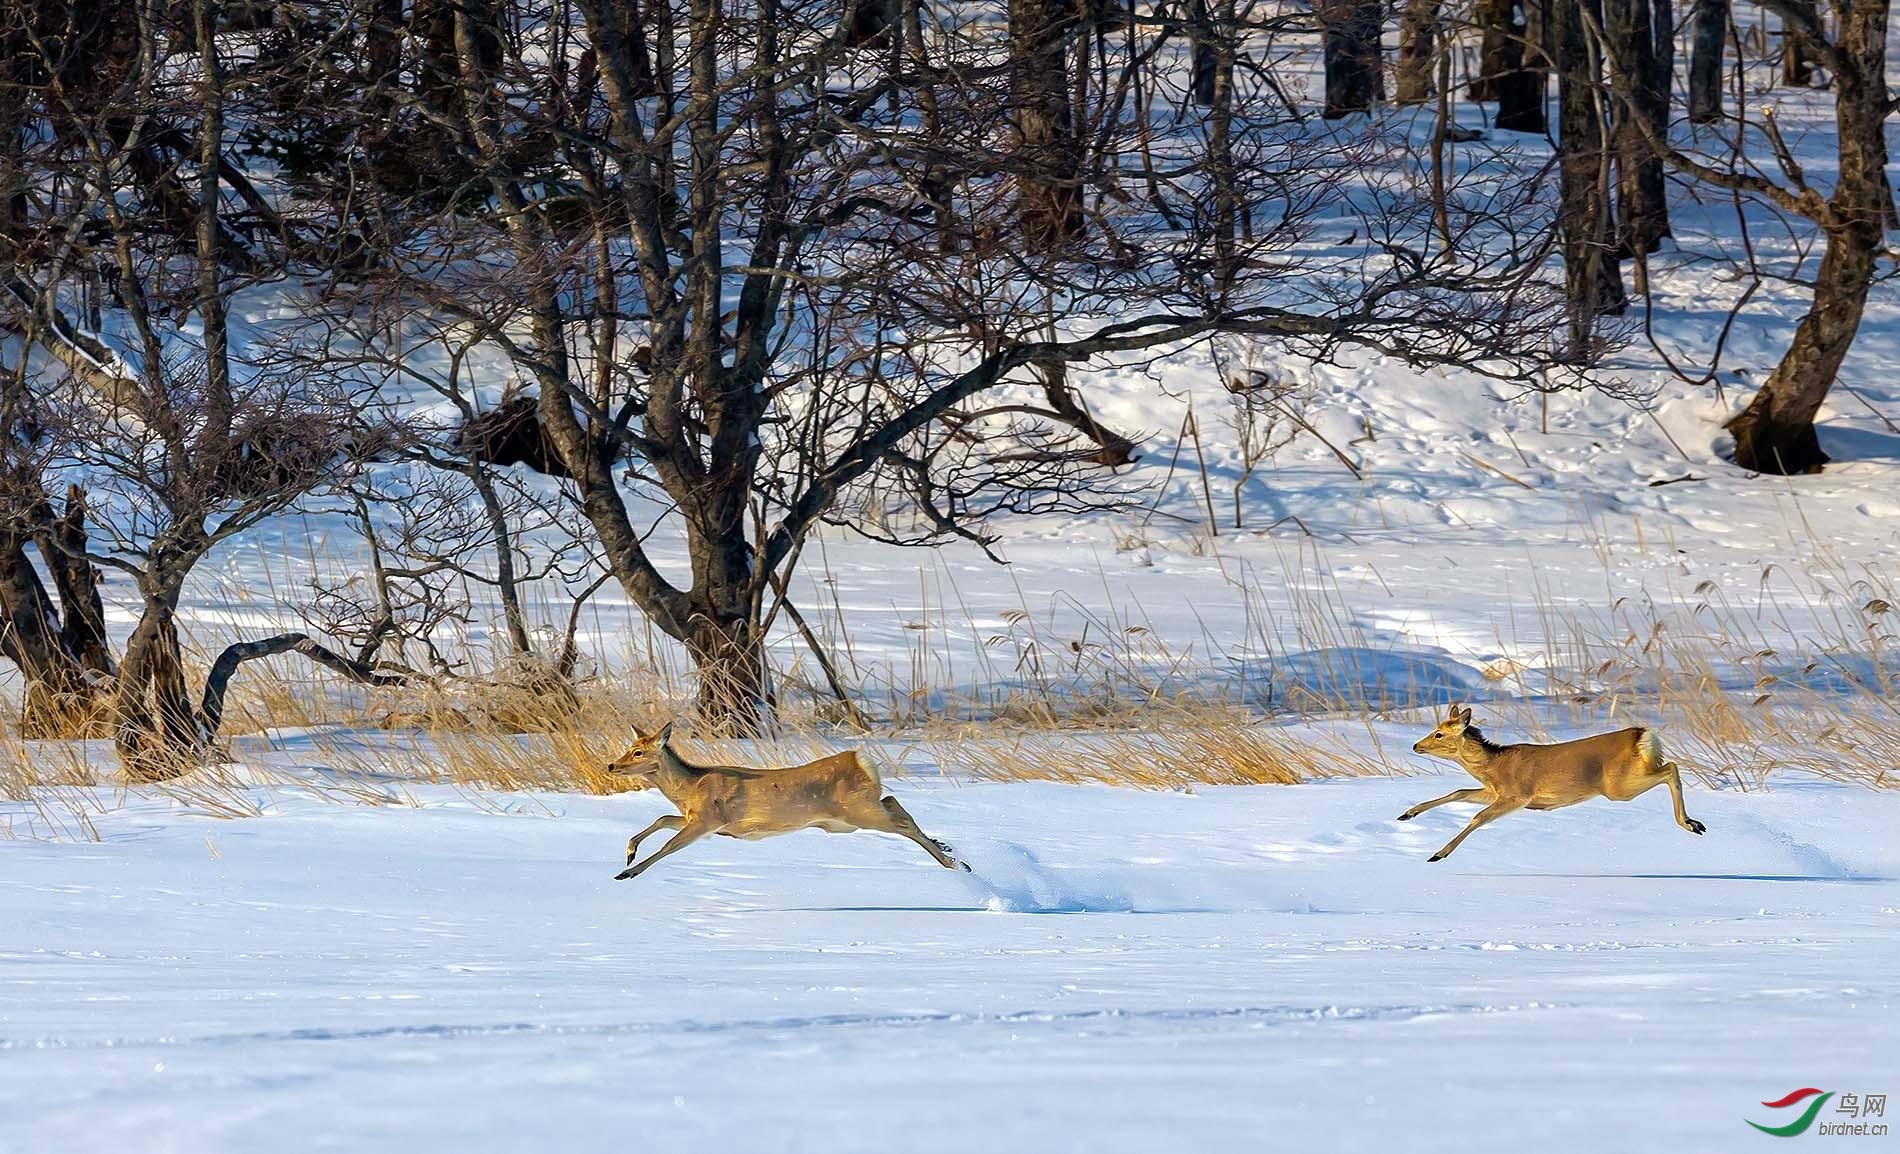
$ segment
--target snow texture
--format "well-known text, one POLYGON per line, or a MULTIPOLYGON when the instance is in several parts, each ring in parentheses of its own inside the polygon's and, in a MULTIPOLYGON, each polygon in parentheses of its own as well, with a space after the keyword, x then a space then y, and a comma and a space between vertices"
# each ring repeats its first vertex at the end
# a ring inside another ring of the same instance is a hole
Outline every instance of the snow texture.
POLYGON ((10 1151, 693 1149, 774 1150, 1734 1150, 1757 1138, 1743 1118, 1796 1085, 1886 1090, 1900 1069, 1898 796, 1824 784, 1782 784, 1761 793, 1689 791, 1689 810, 1710 828, 1698 839, 1672 824, 1666 794, 1508 818, 1479 832, 1443 864, 1424 860, 1471 812, 1452 805, 1399 825, 1396 813, 1457 783, 1428 776, 1167 794, 1098 787, 902 778, 892 786, 926 830, 956 846, 976 872, 944 871, 898 838, 809 832, 764 842, 703 841, 629 884, 612 881, 625 836, 663 810, 659 797, 482 796, 418 787, 409 806, 343 807, 276 790, 263 819, 221 823, 142 796, 98 818, 104 844, 0 843, 0 1146, 10 1151))

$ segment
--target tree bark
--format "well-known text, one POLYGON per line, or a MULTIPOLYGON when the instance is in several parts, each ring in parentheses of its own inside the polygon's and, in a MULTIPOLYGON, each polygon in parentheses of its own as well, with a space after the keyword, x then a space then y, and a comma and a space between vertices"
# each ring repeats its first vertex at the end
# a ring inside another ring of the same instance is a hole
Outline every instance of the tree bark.
POLYGON ((1796 329, 1787 352, 1745 410, 1726 424, 1735 439, 1735 461, 1741 468, 1778 475, 1818 471, 1830 458, 1820 447, 1813 423, 1855 337, 1873 280, 1891 206, 1885 176, 1886 148, 1884 126, 1889 100, 1886 79, 1887 0, 1840 0, 1836 8, 1840 21, 1833 80, 1840 171, 1821 221, 1827 240, 1815 280, 1813 304, 1796 329))
MULTIPOLYGON (((1111 468, 1135 463, 1138 442, 1100 424, 1080 402, 1069 384, 1065 365, 1059 361, 1038 367, 1043 380, 1044 396, 1056 418, 1090 439, 1098 448, 1092 459, 1097 464, 1111 468)), ((1231 262, 1231 253, 1223 261, 1217 236, 1217 283, 1225 283, 1224 267, 1231 262)), ((1227 213, 1228 223, 1232 223, 1231 207, 1227 213)), ((1216 212, 1219 216, 1223 210, 1217 203, 1216 212)), ((1216 191, 1216 200, 1221 200, 1221 193, 1216 191)))
POLYGON ((1218 62, 1218 46, 1212 32, 1207 0, 1187 0, 1187 18, 1192 46, 1190 89, 1194 103, 1202 107, 1210 107, 1215 104, 1218 62))
POLYGON ((1658 22, 1651 0, 1604 0, 1606 46, 1617 98, 1611 106, 1617 178, 1618 253, 1622 257, 1643 258, 1657 250, 1662 239, 1670 234, 1662 160, 1649 144, 1650 134, 1667 132, 1670 77, 1669 30, 1667 16, 1658 22), (1636 121, 1639 117, 1649 122, 1649 133, 1636 121))
POLYGON ((901 17, 901 0, 846 0, 843 41, 848 46, 882 45, 888 42, 901 17))
POLYGON ((1586 43, 1582 6, 1595 0, 1558 0, 1553 6, 1552 37, 1559 74, 1559 108, 1560 226, 1563 244, 1567 322, 1566 358, 1583 364, 1594 358, 1594 327, 1597 316, 1620 314, 1626 303, 1614 253, 1614 224, 1610 200, 1609 153, 1604 136, 1600 73, 1586 43))
POLYGON ((1442 0, 1408 0, 1401 21, 1395 71, 1395 102, 1401 105, 1425 103, 1435 97, 1434 64, 1438 43, 1438 24, 1442 0))
POLYGON ((0 530, 0 654, 18 667, 26 684, 19 732, 28 739, 86 736, 96 722, 102 702, 78 657, 68 649, 59 627, 61 617, 26 552, 27 535, 0 530))
POLYGON ((1478 75, 1472 79, 1467 88, 1468 99, 1478 102, 1495 102, 1498 98, 1498 79, 1517 66, 1519 55, 1512 51, 1512 44, 1520 44, 1515 35, 1518 25, 1515 17, 1513 0, 1478 0, 1474 16, 1481 30, 1481 40, 1478 75))
POLYGON ((1325 83, 1325 101, 1322 116, 1326 119, 1337 119, 1357 113, 1369 113, 1384 97, 1381 25, 1384 10, 1380 0, 1319 0, 1314 9, 1322 31, 1325 83))
POLYGON ((36 511, 35 542, 54 583, 60 603, 61 634, 64 646, 84 670, 107 677, 116 676, 117 669, 106 635, 102 600, 98 588, 98 573, 85 558, 88 538, 85 529, 86 504, 84 490, 76 484, 70 484, 63 513, 55 514, 48 500, 36 511))
POLYGON ((1730 13, 1730 0, 1697 0, 1692 15, 1692 44, 1689 77, 1689 118, 1692 123, 1704 124, 1718 122, 1723 114, 1724 57, 1730 13))
MULTIPOLYGON (((1208 133, 1209 173, 1212 183, 1215 261, 1214 276, 1216 290, 1224 299, 1231 293, 1237 276, 1236 247, 1241 213, 1233 141, 1236 46, 1240 31, 1235 0, 1218 0, 1218 26, 1211 37, 1208 133)), ((1053 409, 1073 426, 1084 430, 1102 450, 1097 463, 1113 467, 1132 462, 1135 443, 1102 427, 1074 400, 1067 386, 1066 367, 1058 363, 1044 367, 1045 393, 1053 409)))
POLYGON ((1013 117, 1019 143, 1018 214, 1026 245, 1032 252, 1048 252, 1081 238, 1085 227, 1080 194, 1081 148, 1075 132, 1065 42, 1077 22, 1072 0, 1009 0, 1013 117))
POLYGON ((15 495, 27 505, 22 524, 0 530, 0 655, 18 666, 26 683, 20 733, 27 738, 92 736, 103 719, 107 687, 118 672, 105 638, 103 610, 93 569, 85 560, 84 497, 77 485, 70 486, 64 513, 55 514, 51 502, 39 492, 39 479, 28 473, 16 473, 15 495), (46 570, 53 578, 57 602, 50 596, 26 551, 29 542, 36 546, 46 570))
MULTIPOLYGON (((1807 88, 1813 86, 1813 74, 1814 54, 1805 37, 1798 33, 1784 16, 1782 36, 1782 82, 1785 86, 1807 88)), ((1811 21, 1818 25, 1820 17, 1818 7, 1812 0, 1797 0, 1796 6, 1805 12, 1811 21)))
POLYGON ((1548 88, 1545 55, 1533 45, 1545 22, 1539 18, 1534 29, 1530 16, 1543 14, 1535 8, 1542 0, 1481 0, 1477 16, 1483 28, 1480 74, 1470 85, 1467 93, 1473 100, 1498 102, 1495 124, 1501 130, 1542 134, 1547 130, 1546 96, 1548 88))
POLYGON ((224 702, 230 682, 242 663, 289 652, 294 652, 357 683, 374 686, 394 686, 404 684, 407 679, 399 675, 379 673, 363 662, 350 660, 332 651, 302 633, 288 633, 272 637, 229 645, 216 659, 207 675, 201 712, 201 731, 205 740, 215 738, 220 729, 224 713, 224 702))
POLYGON ((23 5, 9 4, 0 8, 0 273, 10 272, 14 246, 25 238, 31 180, 21 167, 24 145, 23 133, 26 127, 30 76, 26 67, 27 30, 20 26, 24 16, 23 5))
POLYGON ((176 590, 148 595, 145 610, 127 643, 114 705, 116 746, 125 775, 134 782, 173 780, 197 766, 204 739, 185 681, 175 617, 177 594, 176 590))
POLYGON ((697 704, 700 715, 722 731, 741 737, 756 734, 773 708, 765 671, 764 638, 748 612, 695 613, 686 645, 699 677, 697 704))

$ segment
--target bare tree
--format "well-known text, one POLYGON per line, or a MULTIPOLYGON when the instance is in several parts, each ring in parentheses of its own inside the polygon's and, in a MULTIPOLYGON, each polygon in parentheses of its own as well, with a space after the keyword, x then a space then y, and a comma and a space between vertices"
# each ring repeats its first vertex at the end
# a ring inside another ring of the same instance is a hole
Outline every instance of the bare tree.
POLYGON ((1502 130, 1543 134, 1547 129, 1546 101, 1548 64, 1543 34, 1550 24, 1548 6, 1568 0, 1477 0, 1476 21, 1482 29, 1479 73, 1468 88, 1472 100, 1498 102, 1495 124, 1502 130))
POLYGON ((1384 99, 1382 28, 1385 8, 1381 0, 1320 0, 1313 9, 1321 31, 1325 84, 1324 118, 1335 119, 1355 113, 1369 113, 1376 103, 1384 99))
POLYGON ((1440 0, 1410 0, 1402 10, 1395 70, 1395 101, 1403 105, 1424 103, 1436 95, 1435 70, 1439 51, 1441 8, 1440 0))
MULTIPOLYGON (((262 251, 227 213, 227 197, 247 205, 255 190, 232 165, 228 115, 233 91, 250 91, 255 75, 233 82, 233 63, 220 45, 218 9, 201 0, 178 11, 150 3, 122 11, 106 70, 73 87, 61 80, 85 31, 22 38, 30 58, 12 63, 39 79, 23 89, 34 115, 65 127, 22 150, 18 164, 36 193, 6 244, 8 323, 21 335, 21 358, 8 377, 5 415, 39 430, 34 439, 6 448, 8 482, 0 514, 9 592, 0 599, 0 632, 23 640, 6 651, 57 701, 82 683, 45 665, 47 652, 79 666, 88 706, 109 692, 115 739, 127 774, 146 779, 170 776, 194 765, 221 722, 226 685, 240 663, 268 653, 295 651, 363 681, 376 678, 299 634, 233 646, 214 663, 199 708, 187 687, 176 611, 191 571, 222 541, 284 510, 302 494, 336 477, 366 446, 345 386, 334 379, 273 373, 257 356, 234 352, 229 302, 263 270, 262 251), (104 648, 94 567, 123 575, 136 591, 140 615, 116 668, 104 648), (116 346, 72 321, 63 297, 95 279, 107 283, 125 339, 116 346), (17 541, 28 531, 64 602, 57 618, 21 563, 17 541), (59 645, 25 640, 24 612, 58 625, 59 645), (85 480, 86 490, 68 489, 64 512, 53 516, 46 495, 63 475, 85 480), (155 140, 190 160, 188 168, 152 170, 155 140)), ((31 720, 56 725, 64 707, 31 720)))
POLYGON ((1815 0, 1794 0, 1782 14, 1782 83, 1790 87, 1807 88, 1813 86, 1814 74, 1813 66, 1817 59, 1817 55, 1808 40, 1804 30, 1821 26, 1820 10, 1815 0))
POLYGON ((1688 92, 1689 119, 1696 124, 1716 123, 1722 116, 1723 63, 1731 16, 1729 0, 1694 0, 1691 18, 1691 57, 1688 92))
MULTIPOLYGON (((1302 266, 1292 247, 1315 215, 1366 169, 1350 143, 1316 146, 1265 89, 1233 101, 1223 147, 1211 149, 1198 110, 1166 126, 1142 121, 1130 93, 1169 64, 1154 48, 1179 22, 1127 16, 1128 37, 1094 39, 1088 85, 1066 63, 1095 8, 1032 0, 919 10, 897 66, 869 64, 845 46, 837 0, 730 8, 699 0, 642 8, 675 30, 644 89, 628 30, 605 0, 555 6, 491 69, 458 21, 461 92, 451 104, 408 94, 406 112, 453 131, 461 162, 481 175, 481 200, 376 231, 394 240, 369 262, 384 293, 500 349, 534 387, 537 434, 622 588, 661 631, 683 643, 699 672, 702 709, 741 729, 771 703, 764 647, 809 534, 827 523, 902 542, 984 536, 985 515, 1123 499, 1101 462, 1118 458, 1075 387, 1073 371, 1099 358, 1150 358, 1216 331, 1251 333, 1323 352, 1343 342, 1366 342, 1415 360, 1523 363, 1541 321, 1531 240, 1474 226, 1466 244, 1418 255, 1407 208, 1349 277, 1302 266), (1145 133, 1169 134, 1170 170, 1136 167, 1145 133), (665 575, 655 550, 678 547, 688 580, 665 575), (999 39, 1009 20, 1035 36, 999 39), (1478 293, 1515 302, 1488 310, 1478 293)), ((375 182, 367 166, 346 187, 375 182)))
MULTIPOLYGON (((1810 180, 1784 138, 1771 111, 1754 123, 1737 118, 1727 159, 1683 151, 1652 129, 1649 144, 1672 166, 1702 182, 1759 200, 1818 227, 1824 239, 1824 252, 1813 279, 1813 304, 1797 326, 1787 351, 1748 405, 1726 424, 1735 439, 1735 463, 1746 469, 1783 475, 1816 471, 1827 462, 1813 423, 1856 336, 1894 211, 1885 170, 1887 158, 1884 124, 1893 106, 1886 79, 1888 0, 1834 0, 1835 33, 1832 38, 1803 0, 1770 0, 1766 5, 1826 68, 1833 86, 1838 169, 1832 190, 1822 190, 1810 180), (1778 179, 1755 167, 1733 163, 1752 134, 1774 158, 1778 179)), ((1614 77, 1621 98, 1627 103, 1629 79, 1614 77)))
POLYGON ((1636 260, 1636 291, 1647 292, 1646 259, 1670 233, 1662 160, 1648 143, 1650 137, 1667 131, 1672 87, 1674 30, 1669 0, 1603 0, 1608 67, 1624 80, 1625 101, 1612 112, 1617 183, 1617 217, 1619 254, 1636 260))
POLYGON ((1591 363, 1597 354, 1595 325, 1599 316, 1620 314, 1627 304, 1616 259, 1612 182, 1612 144, 1608 105, 1603 86, 1603 55, 1600 36, 1591 36, 1591 28, 1602 28, 1599 0, 1554 0, 1552 37, 1559 77, 1559 222, 1563 240, 1568 355, 1574 363, 1591 363))

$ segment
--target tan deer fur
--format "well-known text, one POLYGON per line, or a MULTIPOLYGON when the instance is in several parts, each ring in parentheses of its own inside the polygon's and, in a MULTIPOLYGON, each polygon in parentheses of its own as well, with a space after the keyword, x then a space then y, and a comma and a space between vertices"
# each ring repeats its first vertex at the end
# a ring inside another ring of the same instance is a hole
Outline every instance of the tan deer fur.
POLYGON ((681 812, 659 818, 628 841, 627 867, 617 878, 635 878, 657 861, 711 834, 752 840, 811 827, 837 833, 870 830, 896 834, 916 842, 942 866, 969 870, 945 845, 926 835, 893 796, 885 795, 877 772, 854 751, 834 754, 800 766, 776 769, 691 764, 670 746, 670 724, 655 735, 638 738, 630 751, 608 766, 610 772, 647 779, 681 812), (641 863, 634 865, 640 842, 662 828, 676 831, 667 843, 641 863))
POLYGON ((1598 797, 1625 802, 1660 784, 1669 786, 1677 824, 1696 835, 1706 832, 1703 824, 1687 816, 1678 765, 1664 760, 1660 742, 1652 730, 1636 727, 1555 744, 1522 744, 1502 746, 1489 742, 1471 722, 1471 709, 1452 706, 1447 717, 1413 747, 1415 752, 1454 761, 1482 784, 1482 788, 1457 790, 1408 809, 1398 820, 1407 821, 1430 809, 1452 802, 1476 802, 1485 804, 1462 831, 1428 860, 1436 862, 1451 854, 1468 835, 1481 826, 1519 809, 1546 810, 1567 806, 1598 797))

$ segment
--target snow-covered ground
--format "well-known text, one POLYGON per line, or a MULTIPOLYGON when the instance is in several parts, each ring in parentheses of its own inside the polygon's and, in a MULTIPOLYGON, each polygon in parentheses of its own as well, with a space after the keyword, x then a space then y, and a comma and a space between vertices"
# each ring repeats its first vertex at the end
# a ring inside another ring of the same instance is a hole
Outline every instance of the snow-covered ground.
POLYGON ((807 833, 765 842, 703 841, 630 883, 612 881, 625 837, 662 809, 656 796, 469 796, 414 788, 415 806, 336 806, 277 789, 262 820, 215 822, 144 795, 97 818, 103 843, 0 842, 0 1149, 11 1151, 497 1150, 1735 1150, 1764 1141, 1744 1120, 1787 1121, 1757 1105, 1803 1085, 1867 1094, 1900 1090, 1900 795, 1786 780, 1761 793, 1690 791, 1689 808, 1710 830, 1698 839, 1673 825, 1665 794, 1500 820, 1439 865, 1423 860, 1467 819, 1469 807, 1445 807, 1401 826, 1396 813, 1455 784, 1432 776, 1167 794, 1035 783, 969 784, 922 776, 893 783, 921 824, 974 862, 971 876, 942 870, 899 839, 807 833))
MULTIPOLYGON (((339 1150, 1583 1150, 1733 1151, 1768 1142, 1745 1123, 1788 1121, 1760 1104, 1804 1086, 1865 1095, 1900 1091, 1900 793, 1855 787, 1741 762, 1707 764, 1687 800, 1706 837, 1676 828, 1665 795, 1506 817, 1437 865, 1424 861, 1472 812, 1452 805, 1399 825, 1396 813, 1466 782, 1434 774, 1178 793, 941 778, 915 754, 891 784, 923 826, 971 859, 973 875, 938 870, 910 843, 867 835, 700 842, 632 883, 613 882, 624 840, 661 810, 657 797, 476 793, 396 781, 347 783, 321 741, 284 734, 240 738, 238 757, 278 784, 243 789, 261 817, 223 822, 176 790, 64 791, 48 807, 87 806, 88 821, 49 825, 30 803, 0 800, 0 1152, 339 1150)), ((1002 569, 966 544, 905 552, 826 529, 805 553, 792 593, 875 714, 976 716, 1012 697, 1170 702, 1187 693, 1240 702, 1275 723, 1291 708, 1521 698, 1492 712, 1585 732, 1656 712, 1656 674, 1715 672, 1742 718, 1784 720, 1817 702, 1892 726, 1900 513, 1900 302, 1878 287, 1819 432, 1835 463, 1817 477, 1748 477, 1726 463, 1721 423, 1768 373, 1804 308, 1812 238, 1748 213, 1768 278, 1732 331, 1713 382, 1685 384, 1639 332, 1601 371, 1623 394, 1554 394, 1350 353, 1326 366, 1259 357, 1299 387, 1288 400, 1310 424, 1247 472, 1211 350, 1073 376, 1098 418, 1143 440, 1128 510, 997 522, 1002 569), (1202 439, 1178 440, 1191 402, 1202 439)), ((180 610, 200 662, 222 643, 292 625, 310 579, 362 571, 362 546, 342 516, 319 501, 222 546, 197 573, 180 610)), ((1664 353, 1699 372, 1742 293, 1734 205, 1676 191, 1676 242, 1653 261, 1650 327, 1664 353)), ((580 647, 603 670, 681 685, 679 657, 610 585, 585 614, 580 647)), ((1833 169, 1824 95, 1771 92, 1803 167, 1824 184, 1833 169)), ((1389 769, 1428 770, 1406 752, 1417 725, 1366 723, 1389 769)), ((262 330, 293 307, 277 285, 241 299, 237 324, 262 330)), ((105 611, 120 637, 137 617, 137 591, 109 573, 105 611)), ((815 682, 802 641, 780 621, 774 669, 815 682)), ((463 643, 480 652, 500 614, 478 591, 463 643)), ((683 550, 663 526, 649 544, 667 573, 683 573, 683 550)), ((289 665, 313 696, 366 694, 289 665)), ((1337 741, 1341 726, 1288 726, 1293 739, 1337 741)), ((558 625, 567 606, 549 589, 537 623, 558 625)))

